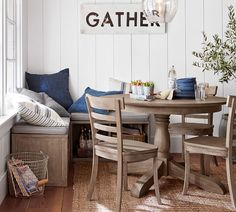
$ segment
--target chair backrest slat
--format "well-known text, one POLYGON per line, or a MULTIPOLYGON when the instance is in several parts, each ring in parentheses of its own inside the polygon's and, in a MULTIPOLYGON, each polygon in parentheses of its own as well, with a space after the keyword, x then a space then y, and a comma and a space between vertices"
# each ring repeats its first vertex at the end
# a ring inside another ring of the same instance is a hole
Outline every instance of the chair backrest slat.
POLYGON ((117 131, 116 127, 111 126, 107 126, 103 124, 95 123, 94 122, 94 127, 98 130, 102 130, 103 131, 117 133, 117 131))
POLYGON ((208 119, 208 114, 188 114, 184 116, 186 117, 184 118, 189 118, 202 119, 208 119))
POLYGON ((229 109, 228 122, 227 121, 226 138, 226 147, 231 151, 232 148, 231 148, 233 144, 233 140, 235 139, 235 118, 236 100, 236 96, 228 96, 226 105, 229 109))
MULTIPOLYGON (((116 107, 116 100, 120 99, 122 104, 121 105, 121 109, 124 109, 124 101, 122 101, 123 97, 112 98, 112 96, 110 99, 110 96, 105 96, 107 97, 102 96, 104 97, 101 97, 101 99, 99 97, 95 98, 90 98, 90 105, 92 108, 96 108, 99 109, 115 111, 116 107), (101 101, 102 98, 103 101, 101 101)), ((88 96, 89 98, 89 95, 85 95, 88 96)))
POLYGON ((108 136, 97 133, 96 134, 95 136, 98 140, 103 141, 115 143, 117 143, 117 137, 108 136))
POLYGON ((91 112, 92 119, 93 118, 97 120, 111 122, 115 122, 116 120, 115 116, 113 115, 109 115, 101 114, 93 112, 91 112))

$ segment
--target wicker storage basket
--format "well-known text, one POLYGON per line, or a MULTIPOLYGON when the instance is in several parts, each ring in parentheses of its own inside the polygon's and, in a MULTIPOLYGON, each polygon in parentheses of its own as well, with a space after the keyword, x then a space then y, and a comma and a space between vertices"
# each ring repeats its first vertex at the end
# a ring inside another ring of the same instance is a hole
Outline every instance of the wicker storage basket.
POLYGON ((44 189, 45 185, 48 181, 48 167, 47 169, 48 163, 48 156, 46 155, 42 152, 20 152, 16 153, 13 153, 8 155, 7 165, 8 169, 8 178, 9 192, 11 196, 19 197, 23 197, 25 196, 27 197, 35 195, 41 195, 44 193, 44 189), (15 165, 12 165, 12 160, 17 161, 15 160, 20 160, 22 161, 24 165, 28 165, 30 169, 38 179, 38 191, 31 194, 25 193, 27 192, 22 192, 22 188, 24 191, 24 186, 21 185, 21 182, 19 185, 20 179, 21 181, 20 177, 16 177, 15 173, 14 172, 15 165))

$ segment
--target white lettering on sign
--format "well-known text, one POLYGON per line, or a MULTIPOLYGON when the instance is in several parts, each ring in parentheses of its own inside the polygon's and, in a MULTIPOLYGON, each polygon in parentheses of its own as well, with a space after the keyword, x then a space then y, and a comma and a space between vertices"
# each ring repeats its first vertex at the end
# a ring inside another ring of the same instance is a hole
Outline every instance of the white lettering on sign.
POLYGON ((138 4, 82 4, 80 10, 81 18, 80 22, 81 26, 81 33, 90 34, 127 34, 134 33, 132 34, 145 33, 165 33, 165 24, 161 23, 149 23, 145 16, 142 7, 142 3, 138 4))

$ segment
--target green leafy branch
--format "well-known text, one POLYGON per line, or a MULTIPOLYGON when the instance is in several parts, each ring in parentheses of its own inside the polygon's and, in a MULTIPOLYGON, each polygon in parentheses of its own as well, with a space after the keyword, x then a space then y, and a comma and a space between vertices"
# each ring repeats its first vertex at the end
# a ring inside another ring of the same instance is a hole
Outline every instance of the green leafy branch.
POLYGON ((197 62, 193 62, 194 66, 202 68, 202 71, 212 71, 216 74, 220 76, 219 82, 227 82, 231 80, 236 79, 236 25, 235 12, 232 5, 228 7, 229 12, 228 15, 229 21, 225 32, 225 36, 224 40, 217 34, 213 35, 213 40, 210 42, 207 36, 203 31, 203 36, 202 51, 200 52, 193 51, 193 55, 201 60, 197 62))

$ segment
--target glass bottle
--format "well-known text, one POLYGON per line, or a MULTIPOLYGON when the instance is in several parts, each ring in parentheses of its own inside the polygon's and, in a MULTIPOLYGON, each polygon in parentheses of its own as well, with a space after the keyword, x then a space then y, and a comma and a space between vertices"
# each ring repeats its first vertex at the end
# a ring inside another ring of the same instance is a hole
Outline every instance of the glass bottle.
POLYGON ((172 67, 169 71, 168 74, 168 88, 171 89, 175 89, 176 87, 176 72, 173 64, 172 67))
POLYGON ((88 135, 87 139, 88 137, 87 141, 87 145, 88 149, 92 149, 93 148, 93 144, 91 131, 90 128, 88 132, 88 135))
POLYGON ((87 145, 86 139, 85 136, 85 132, 83 128, 80 135, 80 142, 79 142, 81 150, 82 149, 86 149, 87 145))

